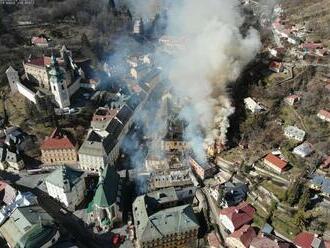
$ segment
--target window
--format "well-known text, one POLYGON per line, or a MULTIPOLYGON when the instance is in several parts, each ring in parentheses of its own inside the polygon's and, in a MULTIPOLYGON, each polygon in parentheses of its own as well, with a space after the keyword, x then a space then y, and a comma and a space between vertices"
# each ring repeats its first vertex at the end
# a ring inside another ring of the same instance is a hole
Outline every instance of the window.
POLYGON ((64 89, 64 87, 62 83, 61 88, 63 91, 64 89))

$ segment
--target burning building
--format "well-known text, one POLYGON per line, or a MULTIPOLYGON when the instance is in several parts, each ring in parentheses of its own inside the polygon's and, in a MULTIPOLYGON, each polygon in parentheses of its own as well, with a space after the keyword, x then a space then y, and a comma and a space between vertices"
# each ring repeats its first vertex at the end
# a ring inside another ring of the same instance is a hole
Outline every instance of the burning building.
POLYGON ((191 167, 193 172, 202 180, 203 180, 212 176, 216 173, 216 168, 214 164, 213 163, 205 162, 198 163, 196 160, 191 157, 189 157, 189 163, 191 167))

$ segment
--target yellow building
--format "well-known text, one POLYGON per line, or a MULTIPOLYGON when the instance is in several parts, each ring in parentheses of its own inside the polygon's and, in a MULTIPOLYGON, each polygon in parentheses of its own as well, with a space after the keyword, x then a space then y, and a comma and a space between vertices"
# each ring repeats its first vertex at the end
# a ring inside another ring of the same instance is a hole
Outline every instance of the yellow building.
POLYGON ((51 136, 45 138, 45 139, 41 145, 42 161, 45 165, 50 165, 57 164, 55 165, 64 164, 77 164, 77 151, 75 146, 71 140, 67 136, 62 134, 59 129, 55 129, 51 135, 51 136))

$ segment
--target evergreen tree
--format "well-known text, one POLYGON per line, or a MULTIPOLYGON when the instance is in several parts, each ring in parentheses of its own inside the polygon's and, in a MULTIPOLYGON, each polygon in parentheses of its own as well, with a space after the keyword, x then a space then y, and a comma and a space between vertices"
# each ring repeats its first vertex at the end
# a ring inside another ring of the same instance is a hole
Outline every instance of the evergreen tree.
POLYGON ((295 214, 293 222, 299 229, 301 231, 303 231, 304 230, 306 226, 306 222, 305 213, 303 210, 297 210, 299 211, 295 214))
POLYGON ((287 202, 292 206, 297 203, 298 200, 300 196, 301 186, 301 185, 300 181, 296 179, 289 187, 287 193, 287 202))
POLYGON ((91 46, 88 38, 86 34, 84 32, 81 37, 81 45, 82 47, 86 47, 90 48, 91 46))
POLYGON ((308 188, 306 187, 304 187, 304 190, 302 196, 301 196, 298 204, 298 208, 304 211, 305 211, 307 207, 308 208, 310 201, 310 192, 308 188))

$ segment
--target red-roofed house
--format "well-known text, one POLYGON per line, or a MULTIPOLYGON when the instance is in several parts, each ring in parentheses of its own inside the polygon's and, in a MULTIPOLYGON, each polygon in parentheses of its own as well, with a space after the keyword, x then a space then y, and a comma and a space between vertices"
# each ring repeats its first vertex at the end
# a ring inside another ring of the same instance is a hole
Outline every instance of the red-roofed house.
POLYGON ((282 173, 286 168, 287 164, 287 162, 274 155, 270 153, 264 159, 264 164, 271 169, 278 173, 282 173))
POLYGON ((330 122, 330 112, 326 110, 323 109, 319 111, 317 115, 320 119, 325 121, 330 122))
POLYGON ((298 248, 319 248, 324 247, 324 241, 316 235, 312 233, 306 232, 302 232, 296 236, 293 242, 298 248))
POLYGON ((282 63, 281 62, 273 61, 272 61, 269 66, 269 69, 274 72, 278 73, 283 71, 284 68, 282 63))
POLYGON ((325 248, 330 248, 330 240, 325 240, 324 243, 325 244, 325 248))
POLYGON ((213 231, 207 235, 207 237, 208 243, 210 248, 219 248, 221 245, 221 243, 219 239, 214 231, 213 231))
POLYGON ((10 185, 4 181, 0 181, 0 204, 3 203, 5 203, 7 205, 11 204, 15 199, 17 194, 17 190, 10 185))
POLYGON ((45 165, 76 164, 77 162, 77 152, 76 147, 72 141, 58 129, 56 128, 50 136, 45 138, 40 147, 42 155, 42 161, 45 165))
POLYGON ((321 168, 325 169, 330 167, 330 156, 327 156, 323 161, 321 165, 321 168))
MULTIPOLYGON (((47 56, 43 56, 41 57, 33 58, 29 58, 28 60, 23 62, 24 69, 26 78, 30 81, 37 83, 43 88, 49 89, 50 87, 48 73, 48 67, 50 66, 51 62, 51 57, 47 56)), ((59 65, 63 65, 64 63, 63 59, 59 58, 55 58, 59 64, 59 65)))
POLYGON ((292 246, 288 242, 275 239, 270 239, 272 238, 262 235, 258 235, 257 237, 253 239, 250 245, 250 248, 289 248, 292 246))
POLYGON ((241 227, 246 224, 248 224, 252 221, 254 216, 255 210, 251 205, 245 202, 241 202, 238 206, 235 206, 227 208, 220 210, 219 217, 222 224, 232 233, 241 227))
POLYGON ((292 95, 287 96, 284 100, 286 103, 292 106, 297 102, 300 101, 301 97, 302 96, 294 94, 292 95))
POLYGON ((36 46, 41 47, 48 47, 49 44, 48 43, 47 39, 44 37, 40 37, 36 36, 31 38, 31 43, 36 46))
POLYGON ((325 86, 326 90, 330 91, 330 83, 329 83, 325 86))
POLYGON ((243 248, 248 248, 253 239, 256 237, 256 233, 254 229, 249 225, 244 225, 244 226, 234 232, 229 236, 226 239, 226 243, 228 247, 243 248))

